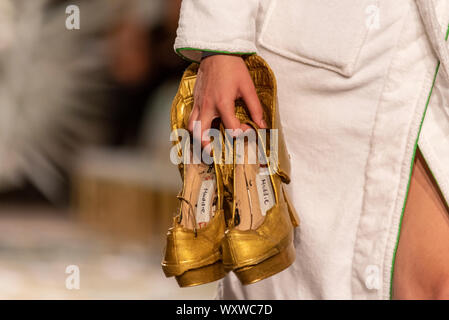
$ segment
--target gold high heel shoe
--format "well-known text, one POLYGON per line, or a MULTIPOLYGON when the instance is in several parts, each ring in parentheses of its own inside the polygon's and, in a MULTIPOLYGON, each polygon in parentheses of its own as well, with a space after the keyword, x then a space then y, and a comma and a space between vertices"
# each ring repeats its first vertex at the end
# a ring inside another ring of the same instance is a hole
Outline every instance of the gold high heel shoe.
MULTIPOLYGON (((243 284, 251 284, 276 274, 290 266, 296 258, 293 243, 293 229, 299 225, 299 219, 282 185, 290 182, 288 160, 281 133, 279 133, 277 156, 278 164, 273 171, 273 166, 269 164, 266 168, 258 164, 247 164, 246 157, 244 164, 236 164, 234 159, 233 200, 233 214, 232 225, 226 232, 223 241, 223 263, 226 270, 232 270, 243 284), (282 162, 283 168, 279 168, 282 162)), ((273 73, 263 59, 257 56, 248 56, 245 60, 256 88, 260 100, 264 110, 264 119, 269 129, 279 129, 278 119, 276 107, 276 83, 273 73)), ((249 125, 257 132, 258 126, 251 120, 244 102, 239 99, 236 103, 236 114, 240 121, 249 125)), ((270 158, 264 145, 263 139, 259 136, 259 145, 245 141, 245 155, 259 147, 268 162, 270 158)))
MULTIPOLYGON (((221 243, 225 230, 225 222, 223 208, 223 187, 221 170, 215 160, 212 165, 200 164, 180 164, 179 168, 183 182, 183 188, 181 193, 178 197, 181 201, 178 215, 174 218, 173 227, 169 229, 162 268, 167 277, 174 276, 181 287, 186 287, 198 285, 218 280, 226 274, 222 264, 221 243)), ((173 102, 171 113, 171 122, 172 130, 186 129, 188 121, 193 105, 193 91, 198 65, 193 64, 185 72, 178 91, 173 102)), ((182 146, 180 142, 173 142, 178 148, 178 156, 190 154, 189 144, 182 146)))

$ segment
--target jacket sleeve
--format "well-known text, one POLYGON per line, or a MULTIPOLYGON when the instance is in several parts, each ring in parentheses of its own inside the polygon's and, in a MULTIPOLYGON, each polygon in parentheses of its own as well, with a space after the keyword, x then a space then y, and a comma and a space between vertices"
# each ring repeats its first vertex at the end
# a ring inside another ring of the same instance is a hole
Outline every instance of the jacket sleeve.
POLYGON ((183 0, 182 2, 177 37, 175 41, 175 51, 185 59, 197 62, 201 60, 201 51, 209 51, 225 53, 244 54, 252 54, 256 53, 255 39, 255 24, 259 0, 183 0))

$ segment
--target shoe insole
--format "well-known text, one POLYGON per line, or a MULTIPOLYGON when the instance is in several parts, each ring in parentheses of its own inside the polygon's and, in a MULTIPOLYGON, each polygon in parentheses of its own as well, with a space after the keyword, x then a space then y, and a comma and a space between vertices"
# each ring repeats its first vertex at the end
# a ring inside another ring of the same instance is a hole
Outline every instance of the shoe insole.
POLYGON ((200 164, 186 164, 185 178, 185 184, 182 196, 186 200, 182 202, 181 206, 182 214, 181 225, 189 229, 193 229, 196 221, 196 227, 199 229, 204 228, 213 217, 216 209, 217 196, 216 183, 216 177, 213 165, 210 166, 202 163, 200 164), (185 201, 188 201, 192 206, 193 210, 192 214, 189 204, 185 201))
POLYGON ((245 142, 244 163, 235 165, 235 194, 236 212, 239 216, 239 224, 235 227, 240 230, 244 230, 257 229, 263 222, 267 212, 275 205, 275 198, 272 183, 267 169, 258 163, 252 164, 248 163, 248 155, 253 152, 257 156, 257 146, 256 142, 245 142))

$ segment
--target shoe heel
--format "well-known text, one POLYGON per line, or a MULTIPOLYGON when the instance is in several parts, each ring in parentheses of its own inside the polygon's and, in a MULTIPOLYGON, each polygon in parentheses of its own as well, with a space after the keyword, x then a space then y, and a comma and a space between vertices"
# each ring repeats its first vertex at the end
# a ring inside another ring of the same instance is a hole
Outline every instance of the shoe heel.
POLYGON ((208 283, 218 280, 224 277, 226 273, 220 260, 216 263, 203 267, 196 269, 194 269, 187 271, 181 275, 175 277, 180 287, 190 287, 208 283))
POLYGON ((287 207, 292 224, 294 228, 298 227, 300 224, 300 220, 298 215, 293 205, 292 204, 288 194, 284 189, 282 186, 282 192, 285 200, 287 204, 287 207))
POLYGON ((294 262, 295 258, 295 250, 293 244, 294 243, 290 243, 287 248, 278 254, 269 258, 266 260, 254 266, 244 267, 240 269, 234 270, 234 272, 242 284, 246 285, 254 283, 269 277, 282 271, 290 266, 294 262))

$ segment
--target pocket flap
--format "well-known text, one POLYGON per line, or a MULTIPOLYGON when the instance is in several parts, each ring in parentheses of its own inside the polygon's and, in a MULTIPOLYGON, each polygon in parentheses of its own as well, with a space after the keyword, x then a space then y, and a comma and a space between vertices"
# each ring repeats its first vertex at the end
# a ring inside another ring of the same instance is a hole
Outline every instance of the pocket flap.
POLYGON ((312 65, 328 69, 349 77, 354 73, 360 52, 367 38, 369 30, 379 22, 378 1, 374 0, 272 0, 258 40, 263 47, 288 58, 312 65))

